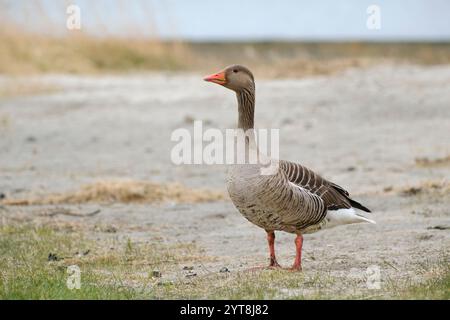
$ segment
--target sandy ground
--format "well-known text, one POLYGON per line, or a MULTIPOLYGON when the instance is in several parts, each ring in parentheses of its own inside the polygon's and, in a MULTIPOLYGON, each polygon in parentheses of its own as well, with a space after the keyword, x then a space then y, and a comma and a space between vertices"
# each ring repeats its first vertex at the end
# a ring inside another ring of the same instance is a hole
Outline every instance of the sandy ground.
MULTIPOLYGON (((372 209, 377 225, 354 225, 340 227, 305 236, 304 251, 304 270, 346 275, 365 271, 370 264, 380 266, 382 280, 421 276, 417 271, 423 264, 441 259, 450 249, 450 193, 447 180, 450 172, 450 66, 423 67, 403 65, 387 65, 369 69, 356 69, 332 76, 301 79, 257 80, 256 126, 262 128, 280 128, 280 158, 300 162, 346 188, 357 199, 372 209)), ((29 78, 31 84, 58 88, 53 92, 21 97, 10 97, 0 101, 0 192, 7 198, 19 198, 78 189, 81 185, 95 181, 121 178, 159 182, 180 182, 192 188, 206 188, 225 192, 225 166, 173 165, 170 160, 170 151, 174 144, 170 139, 171 132, 180 126, 192 130, 192 119, 205 120, 205 127, 232 128, 238 118, 234 94, 219 87, 201 81, 201 74, 159 74, 89 77, 55 75, 29 78)), ((89 225, 113 225, 118 234, 138 239, 161 239, 167 243, 194 242, 213 258, 198 270, 200 276, 204 270, 216 272, 223 266, 234 272, 267 262, 265 233, 245 220, 234 208, 229 200, 206 203, 122 204, 87 204, 58 206, 86 212, 99 208, 102 212, 90 218, 65 217, 41 218, 38 213, 55 206, 2 206, 0 210, 1 217, 31 220, 56 219, 89 225)), ((280 233, 277 237, 277 247, 280 264, 289 265, 295 254, 292 235, 280 233)), ((13 79, 2 77, 0 85, 13 79)))

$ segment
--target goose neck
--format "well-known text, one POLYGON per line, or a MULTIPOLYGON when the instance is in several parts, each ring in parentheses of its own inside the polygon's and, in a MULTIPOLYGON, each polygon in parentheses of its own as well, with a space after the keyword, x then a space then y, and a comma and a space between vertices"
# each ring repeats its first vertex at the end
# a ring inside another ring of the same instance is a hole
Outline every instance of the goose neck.
POLYGON ((255 98, 255 91, 254 87, 250 88, 246 88, 236 92, 237 96, 238 104, 238 128, 245 131, 249 129, 254 129, 254 120, 255 98))

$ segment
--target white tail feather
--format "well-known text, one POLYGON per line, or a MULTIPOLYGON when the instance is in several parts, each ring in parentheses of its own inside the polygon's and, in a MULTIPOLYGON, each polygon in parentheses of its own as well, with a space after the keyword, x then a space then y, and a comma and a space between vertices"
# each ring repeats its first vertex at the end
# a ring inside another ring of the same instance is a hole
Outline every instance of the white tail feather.
POLYGON ((325 218, 326 222, 325 227, 328 228, 341 225, 366 222, 376 224, 376 222, 361 215, 357 214, 353 208, 346 209, 332 210, 328 211, 325 218))

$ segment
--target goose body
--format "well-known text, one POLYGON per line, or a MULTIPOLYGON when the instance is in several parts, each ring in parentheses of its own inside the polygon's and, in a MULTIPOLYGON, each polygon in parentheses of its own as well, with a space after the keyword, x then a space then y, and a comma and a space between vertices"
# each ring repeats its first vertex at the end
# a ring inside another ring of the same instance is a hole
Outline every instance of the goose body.
MULTIPOLYGON (((297 163, 281 160, 277 163, 276 170, 271 174, 262 174, 265 165, 260 163, 255 164, 251 163, 235 164, 229 168, 227 180, 227 187, 231 200, 240 213, 252 223, 264 229, 267 233, 270 255, 270 267, 280 267, 276 260, 274 247, 275 237, 275 231, 283 231, 296 234, 296 256, 292 270, 301 270, 301 254, 303 239, 303 234, 315 232, 322 229, 339 225, 363 222, 376 223, 357 212, 360 211, 371 212, 366 207, 350 198, 349 193, 343 188, 323 178, 311 170, 297 163)), ((254 124, 255 88, 253 75, 246 67, 235 65, 226 68, 220 72, 204 78, 205 80, 222 85, 236 92, 238 104, 238 128, 251 133, 246 140, 245 152, 254 152, 261 158, 267 157, 259 153, 252 132, 254 124)))
POLYGON ((228 172, 227 187, 230 198, 235 206, 244 217, 252 223, 266 230, 281 231, 305 234, 340 225, 364 222, 375 223, 375 222, 357 213, 352 206, 351 202, 367 211, 368 209, 348 197, 348 193, 340 187, 329 182, 305 167, 295 163, 280 160, 280 165, 275 175, 261 175, 262 165, 233 165, 228 172))

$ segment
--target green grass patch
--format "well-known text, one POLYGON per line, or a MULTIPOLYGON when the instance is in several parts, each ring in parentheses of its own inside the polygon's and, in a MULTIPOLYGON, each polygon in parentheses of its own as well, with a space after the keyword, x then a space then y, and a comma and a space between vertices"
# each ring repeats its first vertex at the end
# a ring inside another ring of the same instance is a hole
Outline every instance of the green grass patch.
POLYGON ((398 290, 398 292, 395 296, 395 298, 400 299, 441 300, 450 300, 450 265, 447 260, 442 260, 444 261, 433 268, 431 274, 425 277, 424 281, 418 284, 413 284, 402 289, 398 290))
POLYGON ((191 253, 193 249, 188 245, 165 246, 161 244, 135 243, 128 239, 109 239, 94 241, 85 238, 80 233, 56 231, 48 227, 13 226, 9 225, 0 228, 0 292, 0 299, 143 299, 152 297, 151 290, 158 280, 158 272, 177 265, 181 261, 191 261, 196 259, 196 255, 191 253), (80 289, 69 289, 67 285, 68 278, 72 275, 68 272, 68 267, 73 265, 77 266, 81 270, 80 289))
POLYGON ((0 231, 0 299, 450 299, 450 268, 446 257, 441 261, 413 267, 417 269, 418 281, 413 281, 407 277, 400 279, 386 279, 382 270, 381 290, 368 290, 363 270, 357 277, 350 276, 345 270, 328 272, 308 270, 302 273, 279 270, 244 271, 227 273, 219 273, 217 269, 207 272, 200 266, 214 258, 207 256, 198 248, 191 244, 165 244, 161 242, 138 242, 126 237, 98 232, 84 234, 78 230, 72 229, 56 228, 51 226, 15 225, 2 225, 0 231), (68 289, 67 282, 69 276, 68 267, 76 265, 81 272, 80 289, 68 289), (189 272, 183 270, 183 266, 195 266, 196 276, 188 276, 189 272))

